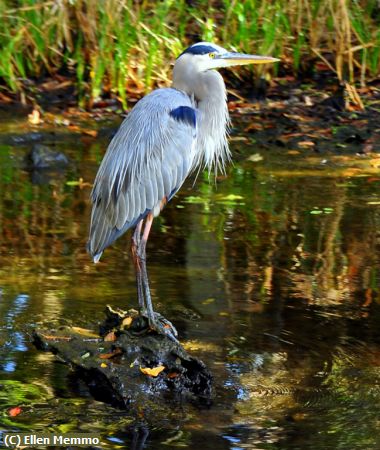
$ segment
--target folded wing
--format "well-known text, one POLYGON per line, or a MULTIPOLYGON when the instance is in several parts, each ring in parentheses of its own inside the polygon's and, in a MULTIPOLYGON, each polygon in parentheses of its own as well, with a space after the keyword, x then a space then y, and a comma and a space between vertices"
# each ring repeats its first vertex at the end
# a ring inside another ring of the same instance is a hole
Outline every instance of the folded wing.
POLYGON ((134 226, 150 212, 157 215, 163 199, 170 200, 182 185, 192 167, 194 156, 197 125, 196 111, 187 95, 174 89, 159 89, 140 100, 124 121, 109 146, 96 176, 91 196, 93 204, 88 249, 94 260, 98 261, 104 249, 130 228, 134 226))

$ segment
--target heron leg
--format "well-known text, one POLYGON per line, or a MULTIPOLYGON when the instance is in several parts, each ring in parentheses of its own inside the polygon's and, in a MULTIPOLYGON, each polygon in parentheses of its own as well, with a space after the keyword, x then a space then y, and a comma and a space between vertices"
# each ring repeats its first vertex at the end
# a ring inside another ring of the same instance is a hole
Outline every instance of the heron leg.
POLYGON ((138 254, 139 250, 138 251, 141 241, 141 233, 143 221, 142 219, 137 225, 133 234, 132 239, 132 244, 131 248, 132 252, 133 260, 135 267, 136 279, 137 285, 138 299, 139 307, 144 310, 145 304, 143 286, 142 277, 141 262, 138 254))
POLYGON ((144 231, 139 244, 138 250, 138 254, 141 267, 141 276, 143 288, 144 289, 145 305, 149 321, 154 321, 154 312, 151 297, 148 277, 146 265, 146 246, 150 231, 153 221, 153 214, 148 214, 145 224, 144 231))
POLYGON ((139 232, 139 238, 140 238, 137 249, 137 264, 136 269, 138 269, 137 275, 143 295, 144 300, 143 300, 150 327, 158 332, 158 333, 166 335, 175 341, 178 334, 174 326, 166 319, 158 313, 154 312, 150 291, 148 275, 146 265, 146 247, 154 217, 153 214, 148 214, 146 220, 143 234, 141 235, 141 226, 139 232))

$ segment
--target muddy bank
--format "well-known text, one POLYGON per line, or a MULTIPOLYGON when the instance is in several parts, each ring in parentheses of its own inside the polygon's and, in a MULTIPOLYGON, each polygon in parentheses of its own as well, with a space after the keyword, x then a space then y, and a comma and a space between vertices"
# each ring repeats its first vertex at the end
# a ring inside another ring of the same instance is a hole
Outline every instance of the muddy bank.
MULTIPOLYGON (((350 103, 346 90, 334 80, 321 77, 303 82, 290 77, 274 80, 270 83, 252 83, 252 80, 244 80, 229 88, 229 109, 236 128, 232 130, 232 136, 244 133, 247 139, 261 147, 268 148, 275 146, 282 148, 303 151, 307 153, 347 155, 354 154, 362 155, 380 152, 380 82, 374 81, 368 86, 359 90, 364 109, 350 103)), ((122 111, 120 103, 115 99, 103 99, 94 104, 91 111, 85 111, 75 107, 75 98, 72 91, 68 97, 62 93, 58 84, 50 83, 51 89, 48 93, 41 89, 38 106, 20 105, 15 97, 6 103, 0 103, 1 118, 0 123, 0 132, 3 123, 7 123, 8 133, 0 133, 0 143, 22 146, 30 146, 37 143, 47 143, 76 138, 86 141, 97 139, 103 140, 106 145, 115 133, 126 112, 122 111), (10 118, 23 118, 26 124, 21 131, 19 125, 13 129, 9 125, 10 118)), ((129 105, 131 109, 139 98, 131 97, 129 105)))

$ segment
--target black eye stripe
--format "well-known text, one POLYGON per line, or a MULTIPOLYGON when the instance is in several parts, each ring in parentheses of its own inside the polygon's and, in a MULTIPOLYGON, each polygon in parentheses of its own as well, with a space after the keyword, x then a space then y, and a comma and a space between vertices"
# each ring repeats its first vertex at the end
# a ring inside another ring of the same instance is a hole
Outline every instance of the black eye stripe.
POLYGON ((179 57, 187 53, 197 55, 202 55, 210 53, 214 53, 217 52, 215 48, 211 46, 205 45, 193 45, 195 46, 191 46, 184 51, 179 55, 179 57))

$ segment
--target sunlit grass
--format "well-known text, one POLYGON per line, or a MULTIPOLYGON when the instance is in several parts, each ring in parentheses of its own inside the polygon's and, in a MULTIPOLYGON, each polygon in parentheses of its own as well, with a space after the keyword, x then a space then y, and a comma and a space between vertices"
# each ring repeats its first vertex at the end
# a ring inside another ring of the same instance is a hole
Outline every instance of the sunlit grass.
MULTIPOLYGON (((279 57, 287 69, 296 75, 315 69, 316 62, 322 62, 336 73, 338 79, 352 85, 356 82, 363 84, 380 73, 380 11, 377 0, 358 2, 347 0, 249 0, 242 2, 236 0, 219 2, 202 0, 195 2, 165 0, 161 1, 105 0, 55 0, 49 1, 21 0, 15 8, 15 2, 5 0, 0 3, 0 78, 4 87, 14 93, 26 92, 27 78, 37 78, 61 72, 70 72, 75 80, 79 101, 82 106, 90 106, 100 97, 105 95, 117 97, 126 109, 130 93, 144 93, 158 85, 166 84, 170 78, 170 63, 185 45, 200 40, 214 41, 236 49, 279 57)), ((260 67, 261 71, 276 71, 279 66, 270 68, 260 67)))

